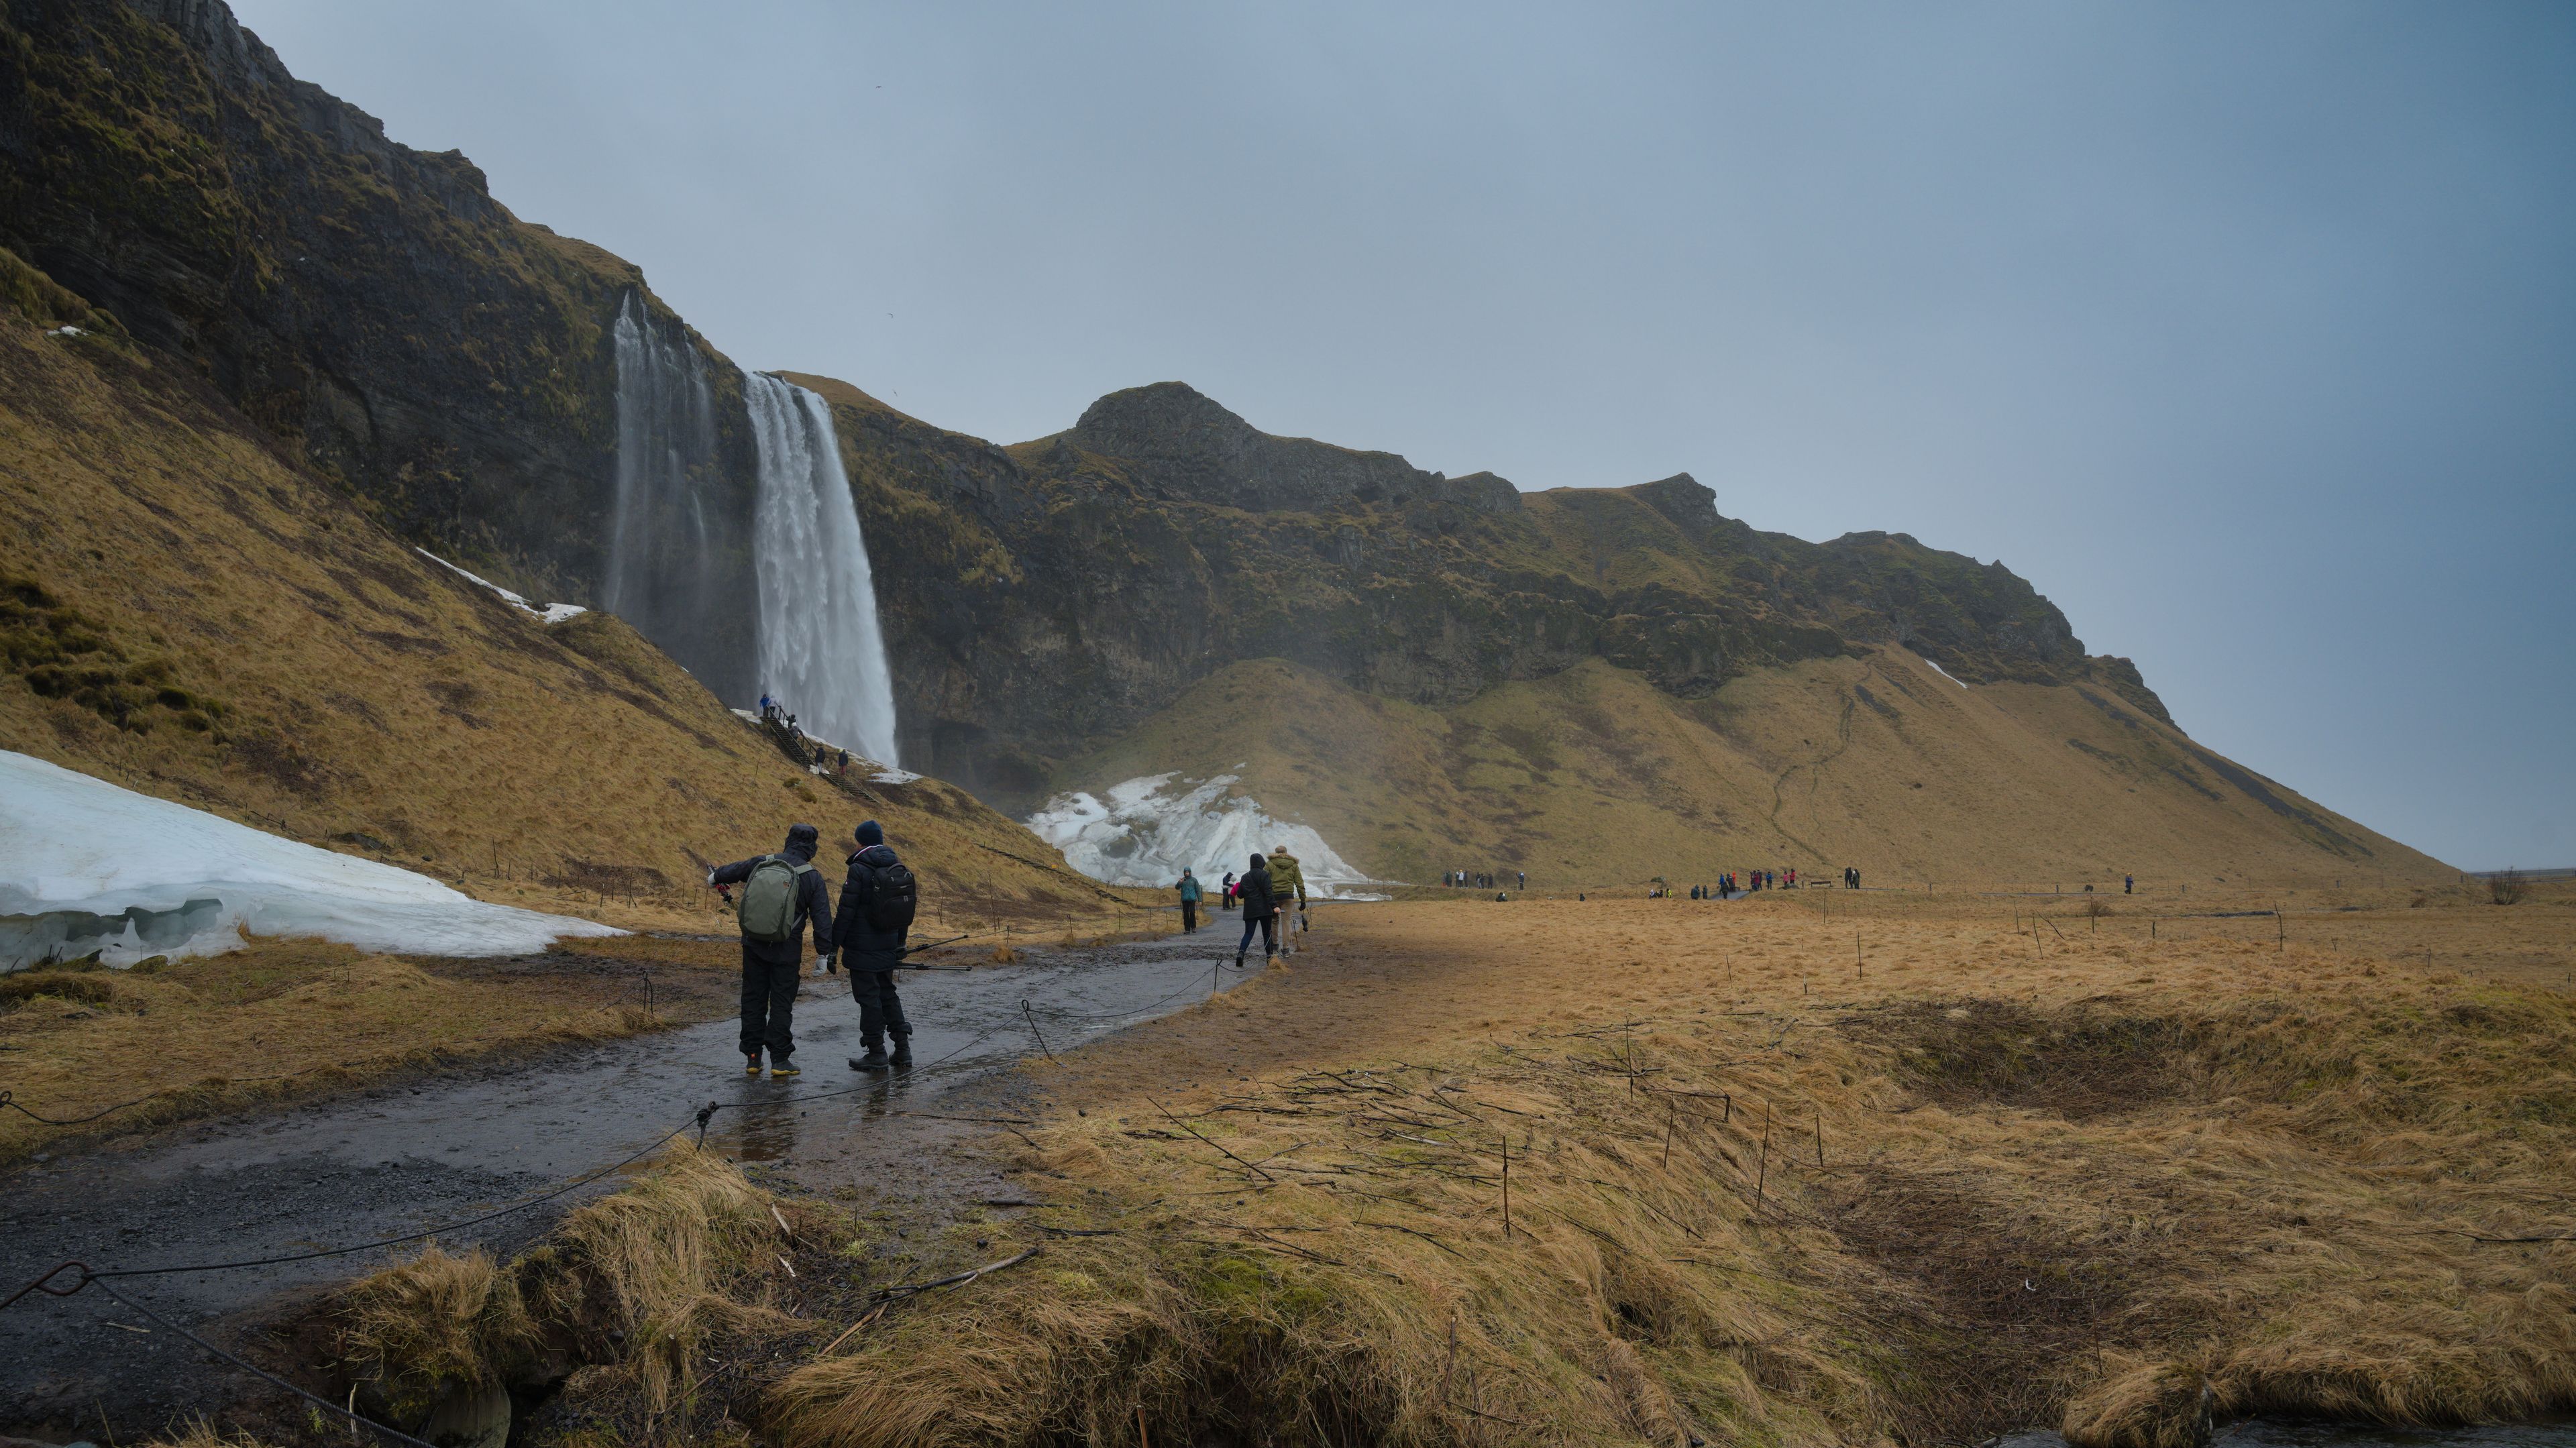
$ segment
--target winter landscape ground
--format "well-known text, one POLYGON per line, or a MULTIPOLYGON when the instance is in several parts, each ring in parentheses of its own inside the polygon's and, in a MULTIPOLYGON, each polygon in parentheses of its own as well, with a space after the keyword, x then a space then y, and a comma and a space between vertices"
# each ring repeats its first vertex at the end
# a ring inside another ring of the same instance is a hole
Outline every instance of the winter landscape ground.
POLYGON ((1003 446, 912 417, 847 381, 736 365, 612 254, 512 215, 462 155, 418 153, 287 68, 220 5, 73 0, 0 12, 0 1445, 925 1448, 929 1445, 2236 1445, 2576 1444, 2576 880, 2467 874, 2194 739, 2130 659, 2089 652, 2060 608, 2010 570, 1883 531, 1812 542, 1737 522, 1691 477, 1542 491, 1259 428, 1182 382, 1111 391, 1051 435, 1003 446), (871 1070, 847 973, 798 959, 801 1076, 745 1074, 735 1033, 741 921, 705 878, 813 824, 830 886, 871 818, 921 881, 905 974, 916 1064, 871 1070), (1215 882, 1286 846, 1312 897, 1269 960, 1221 900, 1181 929, 1178 873, 1215 882))

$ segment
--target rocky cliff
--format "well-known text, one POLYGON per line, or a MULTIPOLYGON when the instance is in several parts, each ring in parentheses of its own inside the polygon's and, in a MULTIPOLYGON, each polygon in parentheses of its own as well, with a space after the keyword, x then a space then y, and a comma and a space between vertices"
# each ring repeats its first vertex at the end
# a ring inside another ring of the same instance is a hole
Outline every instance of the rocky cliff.
MULTIPOLYGON (((191 362, 294 461, 336 484, 388 527, 538 597, 593 603, 604 577, 618 438, 612 323, 631 296, 658 330, 721 360, 651 296, 636 268, 595 247, 520 221, 489 196, 482 173, 460 153, 427 154, 389 140, 374 117, 296 78, 216 0, 12 0, 0 14, 0 245, 145 345, 191 362)), ((752 473, 735 368, 710 365, 721 457, 706 479, 719 521, 747 523, 752 473)), ((682 659, 728 698, 757 690, 748 674, 750 606, 699 625, 711 638, 682 659)), ((747 600, 748 552, 740 526, 716 536, 709 554, 747 600)))
MULTIPOLYGON (((0 24, 0 265, 30 315, 84 315, 198 371, 281 449, 392 530, 540 598, 613 605, 721 696, 739 703, 758 692, 749 542, 755 471, 737 369, 657 302, 628 263, 510 215, 466 158, 400 146, 367 114, 294 77, 215 0, 12 0, 0 24), (613 567, 635 483, 620 471, 620 326, 691 392, 693 461, 652 496, 693 523, 613 567)), ((1231 662, 1278 657, 1370 695, 1442 707, 1599 658, 1680 699, 1700 699, 1746 671, 1902 642, 1964 679, 2096 683, 2160 719, 2164 710, 2126 661, 2088 657, 2061 613, 2009 571, 1881 533, 1811 544, 1727 519, 1712 491, 1685 475, 1624 489, 1523 492, 1489 473, 1449 478, 1392 455, 1267 434, 1185 384, 1163 383, 1105 395, 1062 434, 1004 448, 910 419, 844 384, 807 377, 830 401, 876 565, 907 764, 953 777, 1006 806, 1031 803, 1066 760, 1135 726, 1231 662)))
POLYGON ((1542 679, 1593 657, 1636 672, 1672 696, 1699 699, 1745 671, 1901 642, 1969 681, 2095 682, 2162 720, 2165 709, 2125 660, 2088 656, 2063 615, 2013 573, 1891 534, 1861 533, 1819 544, 1755 530, 1718 512, 1715 493, 1686 474, 1625 489, 1561 489, 1528 495, 1489 473, 1450 479, 1390 455, 1265 434, 1182 383, 1110 393, 1067 432, 1007 448, 929 426, 831 378, 795 376, 831 401, 877 566, 904 717, 906 758, 1016 807, 1043 791, 1062 760, 1164 708, 1188 686, 1239 659, 1282 658, 1359 691, 1432 707, 1459 704, 1505 682, 1542 679))

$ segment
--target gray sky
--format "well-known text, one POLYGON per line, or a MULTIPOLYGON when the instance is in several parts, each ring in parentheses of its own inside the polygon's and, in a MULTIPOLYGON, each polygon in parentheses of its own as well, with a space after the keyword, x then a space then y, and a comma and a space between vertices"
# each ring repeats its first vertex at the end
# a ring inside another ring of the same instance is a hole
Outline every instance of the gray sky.
POLYGON ((2064 608, 2090 649, 2131 655, 2194 737, 2377 828, 2462 866, 2576 865, 2576 565, 2576 5, 2330 3, 1644 6, 1096 4, 811 5, 238 0, 239 13, 297 72, 383 118, 396 140, 470 154, 515 212, 638 261, 657 290, 739 363, 841 376, 930 421, 1006 442, 1058 431, 1105 390, 1182 378, 1268 430, 1392 450, 1451 475, 1489 467, 1525 487, 1621 485, 1690 470, 1753 525, 1814 538, 1879 527, 2011 566, 2064 608))

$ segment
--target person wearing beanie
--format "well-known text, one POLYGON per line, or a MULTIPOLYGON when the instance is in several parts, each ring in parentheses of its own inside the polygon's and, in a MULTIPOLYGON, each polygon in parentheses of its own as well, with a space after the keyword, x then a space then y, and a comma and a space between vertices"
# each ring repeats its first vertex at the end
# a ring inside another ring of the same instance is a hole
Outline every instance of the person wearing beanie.
POLYGON ((900 1003, 895 974, 904 960, 908 931, 917 909, 918 881, 886 842, 882 826, 872 819, 859 824, 853 834, 858 849, 847 858, 848 871, 834 930, 861 1014, 861 1033, 865 1054, 848 1062, 854 1070, 874 1070, 912 1065, 911 1028, 900 1003), (884 1046, 889 1035, 894 1045, 890 1058, 884 1046))
POLYGON ((739 1047, 746 1060, 746 1075, 758 1077, 766 1047, 772 1080, 794 1077, 792 1015, 801 976, 804 937, 810 922, 816 954, 827 957, 833 949, 832 904, 825 881, 811 863, 820 837, 814 825, 792 824, 781 852, 730 863, 710 872, 707 882, 731 901, 730 886, 743 886, 736 912, 742 936, 743 962, 739 1047))

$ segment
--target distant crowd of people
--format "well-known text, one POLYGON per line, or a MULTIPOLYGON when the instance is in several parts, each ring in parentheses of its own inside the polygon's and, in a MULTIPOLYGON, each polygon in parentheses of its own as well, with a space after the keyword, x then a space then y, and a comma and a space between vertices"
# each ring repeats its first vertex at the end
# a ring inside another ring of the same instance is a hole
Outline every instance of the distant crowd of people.
MULTIPOLYGON (((1444 872, 1442 883, 1444 887, 1456 888, 1500 889, 1504 877, 1494 872, 1474 872, 1460 870, 1444 872)), ((1513 872, 1512 888, 1526 890, 1527 882, 1526 872, 1513 872)))

